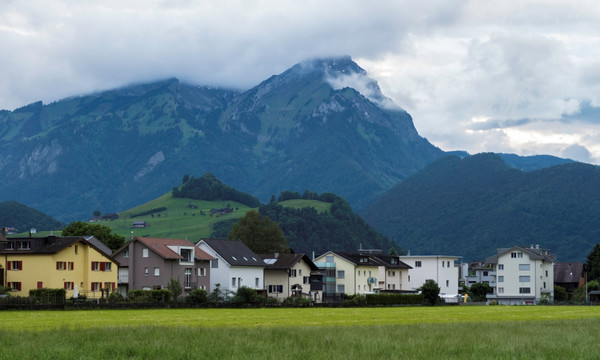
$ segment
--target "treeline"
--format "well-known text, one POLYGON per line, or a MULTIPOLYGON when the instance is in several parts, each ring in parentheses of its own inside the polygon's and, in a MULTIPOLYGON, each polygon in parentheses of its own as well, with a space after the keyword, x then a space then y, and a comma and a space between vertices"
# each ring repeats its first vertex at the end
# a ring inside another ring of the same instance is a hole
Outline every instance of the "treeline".
POLYGON ((19 232, 28 232, 31 228, 35 228, 38 230, 57 230, 63 227, 65 225, 57 220, 35 209, 26 206, 15 201, 7 201, 3 202, 0 202, 0 227, 15 228, 19 232))
POLYGON ((174 187, 172 191, 173 197, 180 198, 187 198, 210 201, 217 200, 226 200, 235 201, 250 207, 258 207, 260 203, 258 199, 246 193, 237 190, 223 183, 212 174, 207 172, 199 178, 190 177, 185 174, 181 187, 174 187))
MULTIPOLYGON (((303 194, 287 190, 281 192, 277 198, 277 202, 282 202, 288 200, 302 199, 307 200, 315 200, 329 203, 333 203, 337 199, 342 199, 334 193, 324 193, 320 195, 318 193, 309 191, 310 190, 305 190, 303 194)), ((275 197, 273 195, 270 202, 274 202, 275 197)))
POLYGON ((167 208, 165 207, 158 207, 160 208, 155 208, 145 211, 138 213, 132 214, 131 213, 130 218, 133 218, 141 216, 148 215, 160 212, 167 210, 167 208))

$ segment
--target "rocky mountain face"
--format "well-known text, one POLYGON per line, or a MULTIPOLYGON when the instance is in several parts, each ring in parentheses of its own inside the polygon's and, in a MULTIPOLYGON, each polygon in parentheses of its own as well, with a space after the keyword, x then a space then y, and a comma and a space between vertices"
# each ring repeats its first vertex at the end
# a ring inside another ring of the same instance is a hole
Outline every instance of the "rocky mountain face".
POLYGON ((442 151, 417 134, 410 115, 384 97, 378 87, 356 63, 348 57, 303 62, 247 91, 239 91, 190 85, 174 79, 66 99, 50 104, 35 103, 13 111, 0 111, 0 172, 2 176, 1 200, 17 200, 67 222, 89 217, 93 211, 114 212, 130 208, 167 192, 187 174, 198 176, 208 171, 227 183, 264 201, 283 190, 333 192, 345 197, 354 208, 362 208, 403 179, 442 155, 442 151))

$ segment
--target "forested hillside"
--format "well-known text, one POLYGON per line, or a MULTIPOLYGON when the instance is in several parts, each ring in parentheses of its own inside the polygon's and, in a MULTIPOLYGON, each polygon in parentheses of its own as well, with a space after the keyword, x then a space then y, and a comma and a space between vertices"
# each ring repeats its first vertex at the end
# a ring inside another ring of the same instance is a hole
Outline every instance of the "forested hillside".
POLYGON ((27 232, 32 228, 43 231, 54 230, 59 230, 63 225, 61 222, 37 210, 14 201, 6 201, 4 202, 0 202, 0 227, 11 227, 16 229, 20 232, 27 232))
POLYGON ((564 164, 529 172, 523 172, 505 164, 499 156, 494 154, 479 154, 462 159, 452 156, 440 159, 408 178, 390 191, 362 213, 367 222, 414 254, 426 254, 439 253, 464 256, 464 260, 481 260, 495 253, 497 248, 524 245, 538 244, 559 256, 559 261, 583 260, 600 238, 600 167, 578 163, 564 164))

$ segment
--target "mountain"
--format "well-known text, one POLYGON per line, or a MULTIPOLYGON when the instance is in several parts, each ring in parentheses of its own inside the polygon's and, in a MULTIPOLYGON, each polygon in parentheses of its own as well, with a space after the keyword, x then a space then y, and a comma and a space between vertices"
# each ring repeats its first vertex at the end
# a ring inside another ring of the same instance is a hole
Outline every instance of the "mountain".
POLYGON ((364 219, 376 229, 414 254, 446 254, 463 256, 466 261, 481 260, 496 253, 496 249, 516 245, 538 244, 559 256, 559 261, 583 261, 600 237, 600 167, 581 163, 569 163, 526 172, 507 165, 498 154, 479 154, 463 158, 451 156, 441 158, 406 179, 388 192, 361 213, 364 219))
POLYGON ((257 196, 263 201, 285 189, 300 191, 308 188, 320 192, 334 192, 345 198, 354 208, 361 209, 403 179, 442 155, 442 151, 418 135, 409 114, 397 107, 382 95, 377 84, 349 57, 331 59, 318 59, 300 63, 246 91, 194 86, 172 79, 66 99, 49 104, 34 103, 16 110, 0 112, 0 171, 3 175, 3 191, 0 200, 15 200, 33 206, 66 222, 90 217, 93 211, 118 212, 164 194, 186 174, 211 173, 237 189, 257 196))
POLYGON ((53 230, 58 230, 64 226, 61 222, 37 210, 14 201, 5 201, 0 203, 0 227, 13 228, 18 232, 27 232, 33 228, 44 231, 53 230))

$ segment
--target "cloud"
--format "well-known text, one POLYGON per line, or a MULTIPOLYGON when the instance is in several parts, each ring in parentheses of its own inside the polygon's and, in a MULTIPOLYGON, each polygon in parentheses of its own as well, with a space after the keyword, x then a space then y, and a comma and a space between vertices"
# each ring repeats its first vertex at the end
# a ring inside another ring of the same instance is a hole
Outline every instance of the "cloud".
POLYGON ((568 147, 561 152, 563 157, 578 161, 589 163, 592 162, 591 154, 586 147, 579 145, 575 144, 568 147))

